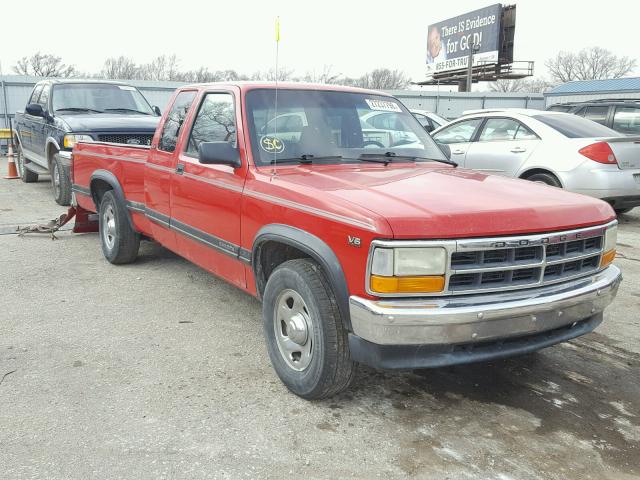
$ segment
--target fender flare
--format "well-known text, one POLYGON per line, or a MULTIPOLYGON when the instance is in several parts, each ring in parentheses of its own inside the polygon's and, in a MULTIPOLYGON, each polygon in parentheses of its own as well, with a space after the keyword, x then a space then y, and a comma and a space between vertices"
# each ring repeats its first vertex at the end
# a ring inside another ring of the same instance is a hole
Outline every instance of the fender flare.
POLYGON ((93 172, 90 178, 89 184, 89 188, 93 202, 96 208, 96 212, 99 212, 100 205, 97 200, 96 192, 94 190, 93 185, 96 180, 104 181, 111 186, 117 200, 117 201, 121 203, 125 210, 127 220, 132 229, 136 232, 131 216, 127 207, 127 204, 123 189, 115 175, 109 171, 100 169, 93 172))
POLYGON ((254 274, 258 295, 261 299, 267 279, 262 278, 260 258, 261 246, 268 241, 273 241, 293 247, 303 252, 320 264, 323 269, 336 296, 337 303, 346 328, 351 332, 351 321, 349 311, 349 292, 345 276, 340 262, 333 250, 320 238, 310 233, 292 226, 281 224, 270 224, 262 227, 255 236, 253 243, 251 255, 251 264, 254 274))

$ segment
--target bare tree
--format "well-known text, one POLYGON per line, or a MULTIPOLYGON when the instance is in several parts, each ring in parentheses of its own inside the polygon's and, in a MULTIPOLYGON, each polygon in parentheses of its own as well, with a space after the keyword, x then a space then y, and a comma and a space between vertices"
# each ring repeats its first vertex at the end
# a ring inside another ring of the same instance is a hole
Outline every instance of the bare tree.
POLYGON ((406 88, 409 83, 409 80, 404 72, 397 70, 392 70, 385 68, 379 68, 365 74, 356 81, 356 85, 364 88, 381 89, 389 90, 406 88))
POLYGON ((607 50, 600 47, 591 47, 593 48, 584 49, 577 53, 567 52, 561 51, 554 57, 545 61, 545 66, 548 68, 553 79, 562 83, 575 80, 591 80, 596 79, 619 78, 624 76, 634 71, 637 65, 637 61, 629 57, 620 57, 607 50))
POLYGON ((490 84, 489 87, 492 92, 502 92, 506 93, 511 92, 534 93, 543 93, 553 87, 555 84, 544 78, 539 78, 535 79, 511 79, 499 80, 490 84))
POLYGON ((43 54, 38 52, 30 57, 22 57, 12 69, 19 75, 30 75, 44 77, 72 77, 76 75, 76 70, 74 65, 67 65, 63 63, 61 58, 50 54, 43 54))
MULTIPOLYGON (((276 74, 275 69, 272 68, 266 71, 258 71, 251 75, 251 80, 264 81, 276 81, 276 74)), ((285 67, 280 67, 277 73, 278 81, 288 81, 293 80, 293 69, 289 69, 285 67)))
POLYGON ((105 62, 101 72, 101 76, 108 79, 138 79, 140 74, 140 69, 133 60, 127 57, 121 56, 117 58, 114 57, 108 58, 105 62))
POLYGON ((170 56, 162 55, 155 58, 151 62, 140 67, 140 79, 160 81, 173 81, 180 80, 179 61, 175 54, 170 56))
POLYGON ((337 84, 341 83, 344 78, 341 74, 337 73, 333 73, 331 65, 324 65, 320 71, 309 71, 303 76, 301 80, 306 82, 326 84, 337 84))

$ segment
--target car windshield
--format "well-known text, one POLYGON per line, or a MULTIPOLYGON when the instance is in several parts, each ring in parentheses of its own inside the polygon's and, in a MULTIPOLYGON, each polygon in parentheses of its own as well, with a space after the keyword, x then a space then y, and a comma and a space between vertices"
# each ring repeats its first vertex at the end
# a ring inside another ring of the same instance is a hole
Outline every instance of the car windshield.
POLYGON ((396 99, 380 95, 335 91, 302 90, 280 89, 277 93, 277 109, 275 89, 256 89, 248 92, 246 98, 249 126, 254 160, 257 165, 270 165, 276 162, 299 162, 348 163, 378 160, 382 163, 409 161, 446 161, 446 157, 409 111, 396 99))
POLYGON ((124 85, 89 83, 85 84, 79 83, 54 85, 52 96, 52 106, 54 111, 83 111, 96 113, 108 112, 130 114, 137 114, 154 115, 152 108, 147 101, 135 87, 124 85))
POLYGON ((585 138, 608 137, 616 137, 621 136, 618 132, 593 121, 576 115, 563 113, 558 113, 554 114, 546 114, 534 115, 533 118, 541 122, 554 129, 563 135, 569 138, 585 138))

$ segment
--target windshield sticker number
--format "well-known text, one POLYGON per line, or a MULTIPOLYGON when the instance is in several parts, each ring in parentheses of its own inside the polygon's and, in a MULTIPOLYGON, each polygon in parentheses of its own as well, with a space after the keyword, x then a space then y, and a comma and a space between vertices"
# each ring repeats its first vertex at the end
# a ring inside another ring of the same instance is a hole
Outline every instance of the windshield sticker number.
POLYGON ((279 139, 275 137, 263 136, 260 141, 260 145, 262 149, 266 152, 271 153, 282 153, 285 149, 284 143, 279 139))
POLYGON ((402 111, 400 107, 397 103, 391 101, 387 101, 370 99, 365 99, 366 102, 371 110, 381 111, 398 112, 402 111))
POLYGON ((118 86, 120 90, 134 91, 136 90, 135 87, 131 86, 127 86, 120 85, 118 86))

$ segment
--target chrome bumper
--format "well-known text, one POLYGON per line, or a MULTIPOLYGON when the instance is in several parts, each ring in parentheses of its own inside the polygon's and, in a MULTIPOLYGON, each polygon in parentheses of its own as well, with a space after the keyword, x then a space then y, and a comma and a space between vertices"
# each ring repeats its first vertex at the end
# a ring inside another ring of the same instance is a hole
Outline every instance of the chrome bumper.
POLYGON ((400 299, 370 300, 355 296, 350 296, 350 311, 353 333, 366 341, 381 345, 432 345, 465 344, 490 341, 534 334, 563 327, 599 314, 612 302, 616 295, 622 276, 619 269, 613 265, 594 275, 566 283, 531 289, 502 293, 426 299, 400 299))

